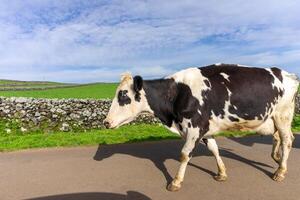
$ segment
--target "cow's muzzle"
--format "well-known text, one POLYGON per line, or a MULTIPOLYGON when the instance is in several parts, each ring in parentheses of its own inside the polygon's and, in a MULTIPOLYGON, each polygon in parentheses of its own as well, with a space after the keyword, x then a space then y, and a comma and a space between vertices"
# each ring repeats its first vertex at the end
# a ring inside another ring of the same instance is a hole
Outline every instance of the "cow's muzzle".
POLYGON ((106 119, 103 121, 103 126, 104 124, 105 128, 109 129, 111 126, 110 122, 106 119))

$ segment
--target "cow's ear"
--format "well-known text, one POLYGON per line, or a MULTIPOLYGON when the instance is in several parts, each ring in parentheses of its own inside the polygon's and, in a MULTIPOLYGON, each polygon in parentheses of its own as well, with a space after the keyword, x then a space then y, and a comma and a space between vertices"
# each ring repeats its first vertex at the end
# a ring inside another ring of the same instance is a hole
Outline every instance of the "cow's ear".
POLYGON ((142 88, 143 84, 143 80, 141 76, 135 76, 133 80, 133 84, 135 92, 139 92, 142 88))

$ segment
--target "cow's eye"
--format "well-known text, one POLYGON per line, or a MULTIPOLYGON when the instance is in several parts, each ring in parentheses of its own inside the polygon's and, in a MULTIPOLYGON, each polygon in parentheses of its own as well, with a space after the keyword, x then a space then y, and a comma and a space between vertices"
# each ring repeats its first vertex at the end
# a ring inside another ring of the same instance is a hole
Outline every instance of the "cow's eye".
POLYGON ((128 90, 120 90, 118 94, 118 101, 121 106, 126 105, 124 104, 129 104, 131 103, 131 99, 129 98, 127 94, 128 92, 128 90))
POLYGON ((126 90, 120 90, 118 94, 118 98, 123 98, 127 97, 127 95, 128 91, 126 90))

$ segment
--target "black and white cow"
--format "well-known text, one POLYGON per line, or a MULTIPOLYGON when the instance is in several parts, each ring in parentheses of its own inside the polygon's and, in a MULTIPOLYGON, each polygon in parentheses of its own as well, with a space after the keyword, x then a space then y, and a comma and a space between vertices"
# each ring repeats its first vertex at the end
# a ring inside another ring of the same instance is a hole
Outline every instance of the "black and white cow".
POLYGON ((104 122, 107 128, 116 128, 133 120, 142 112, 150 112, 160 119, 162 123, 175 132, 179 133, 185 140, 181 155, 181 164, 178 172, 173 181, 168 185, 168 190, 175 191, 181 187, 187 165, 192 155, 192 152, 199 140, 203 140, 216 159, 218 167, 218 173, 214 178, 219 181, 225 181, 227 177, 225 166, 219 154, 218 146, 212 136, 221 131, 230 129, 247 130, 253 130, 260 134, 272 134, 274 138, 272 157, 279 165, 272 179, 278 181, 283 180, 287 171, 287 161, 294 137, 291 128, 294 111, 294 102, 298 87, 298 82, 296 76, 274 67, 270 68, 259 68, 228 64, 216 64, 203 67, 185 69, 163 79, 151 80, 144 80, 139 76, 133 77, 129 74, 123 75, 107 117, 104 122))

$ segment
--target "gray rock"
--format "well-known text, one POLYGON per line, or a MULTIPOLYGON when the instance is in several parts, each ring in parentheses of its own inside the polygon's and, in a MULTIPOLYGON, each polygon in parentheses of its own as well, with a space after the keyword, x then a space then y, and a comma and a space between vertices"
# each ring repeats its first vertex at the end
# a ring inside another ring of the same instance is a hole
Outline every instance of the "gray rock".
POLYGON ((22 109, 23 105, 19 103, 17 103, 16 106, 16 110, 18 111, 22 109))
POLYGON ((11 129, 6 128, 5 130, 7 134, 10 134, 12 132, 11 129))
POLYGON ((62 131, 66 132, 70 131, 70 125, 67 123, 63 123, 60 129, 62 131))
POLYGON ((27 98, 19 97, 20 98, 16 98, 15 101, 17 103, 25 103, 29 101, 31 99, 27 98))
POLYGON ((38 112, 36 112, 35 115, 35 117, 40 117, 42 115, 38 112))
POLYGON ((84 110, 82 114, 84 114, 82 115, 87 117, 91 115, 91 112, 87 110, 84 110))
POLYGON ((21 132, 25 133, 23 132, 27 132, 27 129, 23 127, 21 127, 20 131, 21 129, 21 132))

